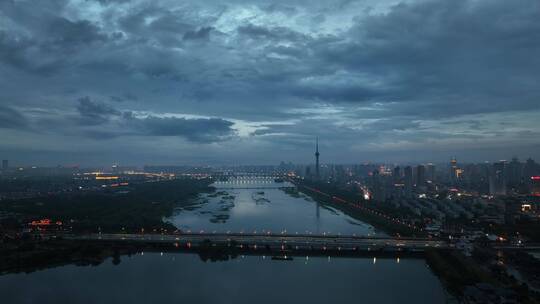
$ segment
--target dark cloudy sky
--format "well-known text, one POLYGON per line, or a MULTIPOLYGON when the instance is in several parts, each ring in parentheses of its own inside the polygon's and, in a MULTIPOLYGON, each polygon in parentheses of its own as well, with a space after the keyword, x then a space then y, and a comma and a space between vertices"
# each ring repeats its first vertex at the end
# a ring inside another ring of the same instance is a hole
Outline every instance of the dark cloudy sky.
POLYGON ((224 1, 58 0, 0 0, 0 157, 21 164, 164 164, 275 163, 280 161, 311 162, 315 135, 320 137, 322 162, 407 161, 444 161, 454 155, 463 160, 490 160, 513 157, 540 157, 540 0, 326 0, 224 1))

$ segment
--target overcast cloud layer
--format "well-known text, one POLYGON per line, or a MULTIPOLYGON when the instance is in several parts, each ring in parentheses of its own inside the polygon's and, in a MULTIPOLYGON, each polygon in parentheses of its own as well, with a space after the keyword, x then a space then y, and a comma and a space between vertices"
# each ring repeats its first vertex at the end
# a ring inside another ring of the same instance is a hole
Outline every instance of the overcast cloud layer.
POLYGON ((320 136, 322 162, 407 161, 443 161, 455 155, 460 159, 475 161, 513 157, 540 157, 540 2, 536 0, 406 0, 251 1, 243 0, 227 1, 51 0, 45 1, 1 0, 0 8, 0 156, 16 163, 55 164, 164 164, 275 163, 281 160, 307 163, 312 161, 314 137, 320 136))

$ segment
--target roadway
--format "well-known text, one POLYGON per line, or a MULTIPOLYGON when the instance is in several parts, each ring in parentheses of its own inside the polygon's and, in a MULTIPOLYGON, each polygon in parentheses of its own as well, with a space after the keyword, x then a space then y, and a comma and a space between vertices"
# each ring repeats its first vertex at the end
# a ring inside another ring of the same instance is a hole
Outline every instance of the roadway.
POLYGON ((448 242, 436 239, 420 238, 396 238, 330 235, 307 235, 297 234, 293 235, 287 234, 243 234, 237 233, 227 234, 201 233, 199 234, 87 234, 81 235, 69 234, 61 235, 65 239, 84 241, 144 243, 149 244, 172 244, 179 246, 197 247, 206 244, 211 244, 215 246, 232 246, 263 247, 287 249, 336 250, 377 250, 400 251, 404 250, 413 251, 423 251, 427 248, 452 248, 448 242))
POLYGON ((237 186, 239 187, 231 186, 226 186, 218 185, 220 186, 215 186, 215 187, 217 191, 224 190, 238 190, 242 189, 247 190, 253 189, 254 190, 275 189, 290 188, 296 188, 294 185, 290 186, 257 186, 249 187, 237 186))
POLYGON ((294 184, 301 190, 305 189, 309 191, 325 197, 336 203, 344 204, 348 206, 362 211, 378 217, 382 219, 391 224, 407 229, 411 229, 417 232, 424 233, 423 229, 418 227, 403 220, 397 217, 391 216, 384 213, 375 209, 367 207, 363 204, 348 201, 339 197, 330 195, 330 194, 323 192, 318 189, 313 188, 305 185, 298 185, 291 181, 294 184))

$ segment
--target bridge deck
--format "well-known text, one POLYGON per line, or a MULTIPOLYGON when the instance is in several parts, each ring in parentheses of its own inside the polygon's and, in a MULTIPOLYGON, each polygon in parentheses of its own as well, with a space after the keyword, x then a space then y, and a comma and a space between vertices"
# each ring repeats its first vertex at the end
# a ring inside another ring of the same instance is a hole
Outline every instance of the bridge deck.
POLYGON ((286 186, 270 186, 266 187, 264 186, 256 187, 258 186, 251 187, 247 187, 243 186, 239 187, 227 186, 215 186, 216 190, 238 190, 242 189, 247 190, 253 189, 254 190, 275 189, 291 188, 295 188, 295 186, 294 185, 288 186, 284 185, 286 186))
POLYGON ((326 250, 380 250, 399 251, 404 250, 423 251, 427 248, 449 248, 451 247, 447 242, 436 239, 412 238, 394 238, 351 236, 325 235, 289 235, 281 234, 277 235, 261 234, 218 234, 203 233, 199 234, 98 234, 76 235, 63 235, 65 239, 111 242, 128 242, 162 244, 189 244, 189 246, 213 245, 222 246, 263 246, 275 248, 284 248, 326 250))

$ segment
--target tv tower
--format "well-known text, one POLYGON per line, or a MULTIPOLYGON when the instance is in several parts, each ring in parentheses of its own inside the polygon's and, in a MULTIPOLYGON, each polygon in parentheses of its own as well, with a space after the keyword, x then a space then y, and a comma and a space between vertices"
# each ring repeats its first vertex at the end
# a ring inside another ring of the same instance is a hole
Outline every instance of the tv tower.
POLYGON ((315 154, 316 162, 316 179, 319 180, 320 176, 320 172, 319 157, 320 155, 318 147, 318 137, 316 137, 316 150, 315 154))

